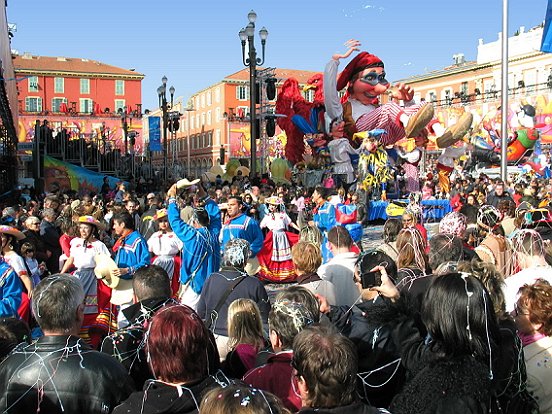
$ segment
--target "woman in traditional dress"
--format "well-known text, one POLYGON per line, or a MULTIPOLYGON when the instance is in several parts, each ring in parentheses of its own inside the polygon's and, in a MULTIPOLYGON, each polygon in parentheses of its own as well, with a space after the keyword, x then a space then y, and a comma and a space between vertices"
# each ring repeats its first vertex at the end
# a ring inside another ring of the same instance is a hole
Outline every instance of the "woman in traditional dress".
POLYGON ((6 263, 8 263, 14 270, 20 279, 23 287, 21 304, 18 309, 19 316, 29 324, 30 319, 30 300, 32 293, 33 285, 30 272, 26 266, 23 258, 16 252, 17 242, 25 238, 25 235, 20 231, 13 227, 5 225, 0 225, 1 245, 1 253, 6 263))
POLYGON ((98 232, 104 227, 98 220, 91 216, 80 216, 77 221, 79 237, 73 238, 70 243, 70 255, 64 265, 60 273, 65 273, 74 266, 77 269, 72 273, 81 281, 85 293, 84 312, 84 320, 80 336, 97 349, 103 336, 109 332, 101 332, 101 325, 98 320, 98 316, 106 309, 110 309, 110 304, 111 290, 103 283, 97 279, 94 273, 94 269, 96 265, 95 256, 99 254, 105 254, 109 256, 110 253, 105 244, 97 239, 98 232), (92 328, 100 328, 99 330, 91 329, 92 328))
POLYGON ((263 219, 260 224, 261 229, 267 227, 270 231, 266 236, 261 251, 257 254, 260 265, 260 270, 258 274, 260 279, 275 282, 290 282, 294 281, 296 277, 291 255, 291 248, 298 240, 298 235, 287 231, 288 225, 299 231, 299 227, 291 221, 290 217, 282 209, 283 204, 280 198, 273 196, 266 199, 269 212, 263 219))
POLYGON ((153 219, 157 222, 159 230, 151 235, 147 242, 149 250, 153 255, 152 259, 152 264, 158 265, 166 270, 171 280, 171 284, 173 295, 177 294, 180 287, 180 273, 181 261, 180 252, 183 247, 183 243, 173 231, 168 221, 168 214, 166 209, 161 209, 154 215, 153 219))

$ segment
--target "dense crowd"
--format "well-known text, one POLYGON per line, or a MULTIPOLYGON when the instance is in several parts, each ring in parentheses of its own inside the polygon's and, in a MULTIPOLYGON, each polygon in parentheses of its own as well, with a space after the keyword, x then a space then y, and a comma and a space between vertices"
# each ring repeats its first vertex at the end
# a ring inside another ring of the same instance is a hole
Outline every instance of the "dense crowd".
MULTIPOLYGON (((4 391, 0 397, 0 411, 8 413, 56 412, 87 413, 387 413, 552 413, 552 206, 552 181, 525 176, 506 182, 483 175, 473 178, 459 174, 453 177, 449 198, 453 211, 441 220, 435 232, 425 224, 423 207, 414 196, 402 215, 385 220, 382 239, 375 247, 363 248, 362 231, 374 224, 367 221, 370 205, 360 191, 331 187, 306 188, 238 175, 231 182, 182 179, 163 192, 140 193, 122 183, 112 190, 106 182, 98 194, 57 193, 40 196, 28 191, 2 206, 0 280, 0 380, 4 391)), ((426 176, 420 199, 435 197, 436 179, 426 176)))

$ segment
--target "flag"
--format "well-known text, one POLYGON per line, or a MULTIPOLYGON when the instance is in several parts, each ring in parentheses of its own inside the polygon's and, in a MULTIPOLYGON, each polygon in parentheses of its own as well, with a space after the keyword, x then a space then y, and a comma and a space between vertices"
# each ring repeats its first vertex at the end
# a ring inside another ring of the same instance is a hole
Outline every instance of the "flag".
POLYGON ((552 20, 552 0, 548 0, 547 11, 546 10, 545 22, 541 46, 541 52, 552 53, 552 30, 551 26, 552 20))
POLYGON ((161 140, 161 130, 160 126, 161 122, 161 117, 149 117, 149 147, 150 151, 162 151, 161 140))

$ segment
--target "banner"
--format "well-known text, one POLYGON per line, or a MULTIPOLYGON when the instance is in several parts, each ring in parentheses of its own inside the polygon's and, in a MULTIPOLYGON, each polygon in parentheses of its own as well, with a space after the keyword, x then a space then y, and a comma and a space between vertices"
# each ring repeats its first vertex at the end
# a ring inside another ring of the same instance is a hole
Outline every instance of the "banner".
POLYGON ((552 29, 550 26, 552 22, 552 0, 549 0, 548 2, 546 14, 545 19, 545 24, 543 32, 541 47, 542 52, 552 53, 552 29))
MULTIPOLYGON (((74 190, 81 196, 85 194, 94 193, 99 193, 103 183, 103 179, 106 175, 89 170, 48 156, 44 156, 44 174, 45 188, 46 192, 52 192, 58 189, 62 191, 74 190)), ((124 181, 115 177, 107 176, 110 187, 114 189, 117 183, 124 181)))
POLYGON ((148 117, 149 125, 149 151, 162 151, 161 138, 161 117, 148 117))

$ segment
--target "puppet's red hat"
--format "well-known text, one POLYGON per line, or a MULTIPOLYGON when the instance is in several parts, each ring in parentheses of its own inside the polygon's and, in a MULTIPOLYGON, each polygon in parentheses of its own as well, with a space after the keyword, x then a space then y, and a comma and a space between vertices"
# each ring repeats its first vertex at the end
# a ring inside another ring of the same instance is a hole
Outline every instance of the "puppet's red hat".
POLYGON ((338 75, 337 84, 337 89, 338 91, 346 87, 348 83, 355 74, 369 67, 384 67, 384 65, 380 58, 367 52, 361 52, 353 59, 352 59, 342 72, 338 75))

